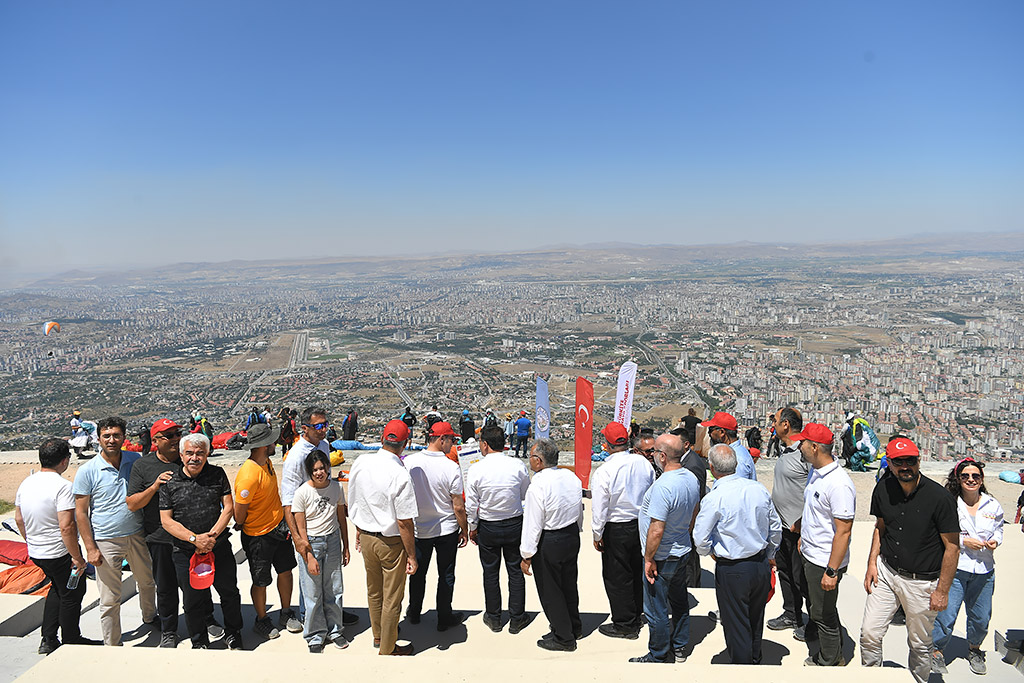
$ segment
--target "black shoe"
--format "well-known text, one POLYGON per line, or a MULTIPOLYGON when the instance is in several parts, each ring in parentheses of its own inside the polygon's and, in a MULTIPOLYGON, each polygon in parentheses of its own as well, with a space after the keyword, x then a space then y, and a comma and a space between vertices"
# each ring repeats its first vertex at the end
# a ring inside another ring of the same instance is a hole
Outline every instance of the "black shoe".
POLYGON ((407 612, 406 619, 412 624, 419 624, 421 620, 420 614, 418 613, 407 612))
POLYGON ((101 646, 104 644, 102 640, 95 640, 80 636, 77 638, 63 641, 65 645, 76 645, 97 646, 101 646))
POLYGON ((517 634, 523 630, 528 626, 530 622, 529 618, 524 617, 523 619, 515 620, 510 620, 509 625, 509 634, 517 634))
POLYGON ((56 638, 42 638, 37 652, 41 655, 49 655, 61 646, 61 642, 56 638))
POLYGON ((609 637, 627 639, 633 640, 638 638, 640 631, 621 627, 613 623, 600 625, 598 629, 600 633, 609 637))
POLYGON ((243 650, 243 641, 241 635, 238 633, 229 633, 225 640, 229 650, 243 650))
POLYGON ((448 619, 443 622, 439 620, 437 626, 437 630, 442 632, 459 625, 463 623, 466 615, 460 611, 453 611, 448 619))
POLYGON ((686 658, 685 652, 685 648, 673 649, 673 653, 676 663, 680 663, 685 662, 686 658))
POLYGON ((355 624, 359 622, 360 618, 356 613, 345 610, 343 610, 343 618, 342 620, 344 625, 350 625, 355 624))
POLYGON ((324 644, 310 644, 308 647, 309 652, 314 654, 318 654, 324 651, 324 644))
POLYGON ((500 619, 493 619, 485 615, 484 615, 482 619, 484 625, 488 627, 492 632, 500 632, 502 629, 502 625, 500 619))
POLYGON ((192 643, 192 650, 205 649, 209 649, 209 642, 201 642, 199 643, 192 643))
MULTIPOLYGON (((549 631, 549 632, 543 635, 541 639, 548 640, 552 640, 556 638, 556 637, 553 631, 549 631)), ((582 639, 582 632, 574 632, 574 637, 576 641, 582 639)))
POLYGON ((627 661, 635 663, 674 663, 675 660, 669 660, 663 661, 655 659, 650 653, 648 653, 642 656, 631 658, 627 661))
POLYGON ((550 639, 542 639, 537 641, 537 644, 540 648, 551 651, 558 651, 571 652, 576 650, 577 648, 575 641, 572 641, 568 643, 563 643, 552 638, 550 639))
POLYGON ((177 647, 178 639, 176 632, 162 632, 160 643, 158 647, 163 648, 169 648, 173 649, 177 647))
POLYGON ((214 620, 207 625, 207 634, 210 639, 215 640, 224 636, 225 632, 223 627, 214 620))
POLYGON ((778 631, 797 628, 802 625, 794 619, 784 614, 769 620, 765 623, 769 629, 774 631, 778 631))

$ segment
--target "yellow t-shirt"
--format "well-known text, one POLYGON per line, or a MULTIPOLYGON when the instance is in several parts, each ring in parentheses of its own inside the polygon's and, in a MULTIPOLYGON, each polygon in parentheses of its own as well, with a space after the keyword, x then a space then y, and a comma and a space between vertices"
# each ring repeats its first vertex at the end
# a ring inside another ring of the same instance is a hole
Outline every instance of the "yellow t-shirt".
POLYGON ((234 502, 248 505, 248 513, 242 529, 244 533, 250 536, 262 536, 278 526, 284 517, 276 476, 272 463, 268 461, 265 467, 261 467, 249 458, 243 463, 236 476, 234 488, 234 502))

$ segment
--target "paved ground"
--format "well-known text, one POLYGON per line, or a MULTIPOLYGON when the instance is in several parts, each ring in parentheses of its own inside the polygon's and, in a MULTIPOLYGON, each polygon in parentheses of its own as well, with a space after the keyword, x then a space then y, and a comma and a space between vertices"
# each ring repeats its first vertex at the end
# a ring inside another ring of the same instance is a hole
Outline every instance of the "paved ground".
MULTIPOLYGON (((38 628, 24 637, 0 637, 0 683, 16 680, 48 681, 75 676, 99 677, 115 666, 144 671, 151 681, 181 681, 182 674, 223 672, 255 680, 285 680, 300 675, 328 675, 343 661, 346 674, 407 675, 429 680, 465 679, 482 665, 494 681, 547 680, 566 675, 581 680, 612 681, 638 675, 639 669, 625 661, 646 651, 646 629, 636 641, 609 639, 595 630, 607 619, 608 607, 601 580, 599 556, 590 546, 589 513, 580 560, 580 590, 585 634, 576 653, 550 653, 536 648, 535 641, 549 629, 541 613, 521 634, 492 633, 481 624, 482 588, 477 549, 471 545, 460 551, 454 606, 470 615, 465 625, 442 633, 436 632, 433 611, 426 612, 419 626, 403 622, 401 637, 417 646, 415 658, 378 658, 371 647, 362 561, 357 553, 345 571, 346 606, 362 616, 361 622, 346 631, 353 645, 345 651, 330 650, 319 656, 309 655, 300 635, 285 633, 276 641, 262 641, 250 631, 253 619, 247 565, 238 567, 246 626, 244 635, 247 652, 191 652, 186 641, 174 652, 154 648, 159 637, 142 624, 137 599, 132 597, 121 607, 126 649, 66 647, 47 658, 35 654, 39 641, 38 628), (466 668, 464 675, 454 668, 456 662, 466 668)), ((765 667, 711 666, 723 657, 724 643, 721 629, 708 615, 716 606, 713 585, 713 563, 704 559, 703 587, 692 591, 691 643, 693 650, 687 662, 670 667, 680 671, 671 675, 697 676, 708 681, 786 681, 818 679, 820 672, 802 666, 808 647, 792 638, 791 632, 765 632, 765 667)), ((852 665, 827 674, 836 680, 864 680, 856 647, 865 595, 862 583, 872 524, 866 519, 855 524, 850 571, 840 587, 840 612, 849 633, 844 650, 852 665)), ((1024 628, 1023 600, 1009 581, 997 582, 992 628, 984 648, 990 652, 988 681, 1017 681, 1021 675, 991 652, 994 631, 1024 628)), ((871 671, 872 680, 908 681, 905 628, 893 626, 884 643, 888 668, 871 671)), ((1018 526, 1007 525, 1005 543, 996 556, 1001 576, 1008 576, 1024 559, 1024 538, 1018 526)), ((948 681, 973 679, 965 660, 964 626, 962 617, 948 654, 957 658, 950 662, 948 681)), ((8 481, 14 468, 28 467, 33 454, 4 454, 0 467, 8 481)), ((1011 520, 1019 487, 994 487, 1011 520)), ((865 518, 871 476, 857 474, 861 518, 865 518)), ((84 635, 99 638, 98 610, 82 614, 84 635)), ((244 452, 215 457, 215 462, 233 471, 245 456, 244 452)), ((535 616, 540 608, 533 582, 528 580, 527 607, 535 616)), ((781 613, 781 595, 776 595, 766 610, 768 619, 781 613)), ((761 481, 770 487, 772 462, 758 466, 761 481)), ((425 609, 433 606, 429 589, 425 609)), ((669 664, 654 669, 668 673, 669 664)), ((931 465, 925 470, 948 469, 931 465)), ((183 619, 179 631, 185 636, 183 619)))

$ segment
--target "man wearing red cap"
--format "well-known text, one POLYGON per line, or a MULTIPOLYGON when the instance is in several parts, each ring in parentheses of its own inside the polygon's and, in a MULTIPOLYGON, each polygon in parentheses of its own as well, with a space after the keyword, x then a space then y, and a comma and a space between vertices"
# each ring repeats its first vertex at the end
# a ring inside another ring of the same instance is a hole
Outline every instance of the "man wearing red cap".
POLYGON ((817 627, 820 644, 819 654, 806 660, 805 665, 830 666, 843 666, 841 624, 837 607, 838 586, 849 564, 850 539, 856 510, 856 489, 849 475, 833 458, 833 433, 824 425, 810 422, 798 433, 790 436, 791 441, 800 441, 799 449, 803 459, 812 467, 804 491, 804 504, 800 520, 800 549, 803 556, 803 573, 806 578, 810 619, 817 627))
POLYGON ((515 422, 515 451, 516 457, 526 457, 528 450, 528 444, 532 423, 526 415, 526 411, 521 411, 520 416, 515 422), (521 449, 522 455, 519 454, 521 449))
POLYGON ((946 608, 950 589, 959 559, 960 531, 956 500, 946 488, 920 473, 920 454, 916 445, 907 438, 895 438, 886 445, 890 476, 881 477, 872 493, 871 512, 877 519, 864 583, 867 593, 860 641, 862 666, 882 666, 882 640, 895 613, 901 605, 905 612, 909 648, 909 667, 917 682, 927 681, 931 672, 932 630, 936 615, 946 608))
POLYGON ((741 443, 738 437, 738 427, 736 419, 728 413, 722 412, 716 412, 711 419, 700 423, 700 425, 706 428, 712 446, 721 443, 729 445, 736 452, 737 466, 735 474, 741 477, 757 481, 757 475, 753 459, 746 447, 741 443))
POLYGON ((611 422, 602 430, 609 456, 592 476, 592 526, 595 548, 602 553, 602 575, 611 613, 611 624, 601 624, 598 631, 609 637, 634 639, 638 637, 643 612, 644 562, 639 533, 638 518, 644 495, 655 479, 654 469, 643 455, 629 451, 629 433, 622 423, 611 422))
POLYGON ((407 616, 412 624, 419 623, 425 591, 426 577, 432 553, 436 551, 438 579, 436 597, 437 630, 444 631, 463 622, 464 613, 452 611, 451 603, 455 582, 455 567, 458 548, 464 547, 468 540, 468 525, 463 496, 463 484, 460 466, 445 455, 453 446, 456 436, 452 427, 447 421, 433 423, 428 430, 426 450, 411 454, 404 459, 413 482, 418 509, 415 521, 415 547, 418 570, 410 579, 410 599, 407 616))
POLYGON ((412 478, 400 458, 410 437, 410 427, 401 420, 391 420, 385 427, 382 436, 382 448, 375 453, 364 453, 357 457, 349 473, 349 518, 357 529, 356 548, 362 555, 367 581, 368 609, 375 646, 381 655, 413 655, 413 645, 396 646, 402 602, 405 592, 405 576, 414 574, 417 569, 413 519, 418 512, 412 478))

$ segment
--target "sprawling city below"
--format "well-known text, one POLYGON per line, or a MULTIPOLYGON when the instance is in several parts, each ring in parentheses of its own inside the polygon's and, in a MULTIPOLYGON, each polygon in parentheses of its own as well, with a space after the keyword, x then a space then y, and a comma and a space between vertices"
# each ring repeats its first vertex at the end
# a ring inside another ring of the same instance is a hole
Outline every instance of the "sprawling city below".
POLYGON ((47 435, 67 435, 71 412, 78 408, 88 420, 119 413, 135 429, 164 415, 182 421, 198 409, 219 432, 239 429, 250 409, 326 405, 336 423, 350 409, 358 410, 361 436, 374 442, 382 424, 410 406, 420 415, 434 405, 453 422, 467 409, 479 427, 485 412, 533 411, 536 376, 550 381, 553 436, 570 449, 576 377, 587 377, 595 385, 597 424, 611 419, 617 369, 628 359, 640 365, 633 411, 638 423, 660 429, 674 426, 692 405, 700 415, 719 409, 734 413, 742 428, 767 427, 767 416, 783 405, 798 405, 808 419, 840 429, 851 412, 864 417, 882 437, 898 432, 912 436, 932 459, 950 459, 968 454, 1006 461, 1023 457, 1022 408, 1024 401, 1024 234, 998 236, 999 253, 978 250, 994 240, 961 236, 837 246, 662 246, 600 245, 503 254, 462 254, 413 259, 338 258, 303 261, 192 263, 134 272, 73 272, 0 293, 0 449, 32 448, 47 435), (60 330, 44 334, 45 322, 60 322, 60 330))

